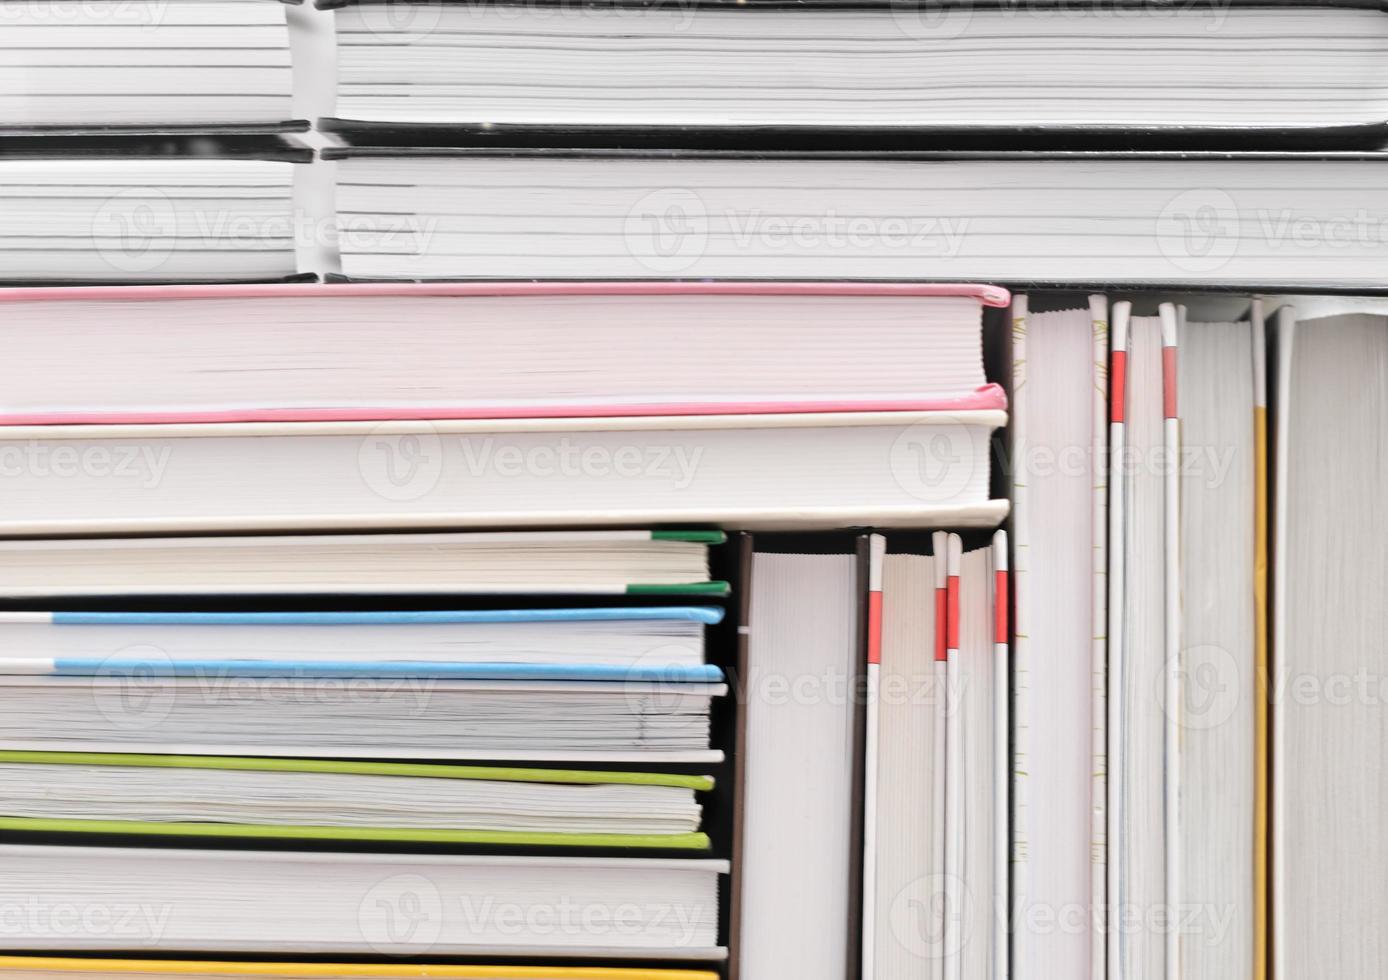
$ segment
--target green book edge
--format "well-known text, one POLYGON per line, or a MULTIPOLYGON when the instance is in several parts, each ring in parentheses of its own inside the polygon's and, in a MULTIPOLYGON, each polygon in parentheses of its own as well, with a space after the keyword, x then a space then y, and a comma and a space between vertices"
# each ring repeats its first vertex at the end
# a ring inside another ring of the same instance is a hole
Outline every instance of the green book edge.
POLYGON ((492 845, 649 848, 706 850, 710 848, 709 838, 703 833, 647 835, 493 831, 416 828, 341 827, 280 825, 183 823, 139 821, 8 817, 0 817, 0 830, 65 833, 131 834, 231 838, 347 840, 492 845))
POLYGON ((681 541, 717 545, 725 543, 727 539, 726 533, 720 530, 651 530, 651 540, 681 541))
POLYGON ((705 595, 726 596, 731 590, 729 582, 716 580, 707 582, 666 585, 644 584, 631 584, 626 587, 625 594, 636 595, 705 595))
POLYGON ((577 784, 608 784, 662 786, 710 791, 716 782, 709 776, 658 773, 567 770, 514 767, 463 766, 440 764, 217 756, 0 750, 0 764, 81 765, 295 772, 486 780, 517 782, 577 784))

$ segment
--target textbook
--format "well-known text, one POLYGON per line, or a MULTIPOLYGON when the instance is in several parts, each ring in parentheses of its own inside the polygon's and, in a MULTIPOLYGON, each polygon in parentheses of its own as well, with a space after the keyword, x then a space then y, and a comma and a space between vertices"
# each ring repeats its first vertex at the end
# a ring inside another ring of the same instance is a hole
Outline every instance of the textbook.
POLYGON ((710 549, 722 547, 727 535, 714 530, 591 530, 573 531, 241 535, 210 537, 15 539, 0 542, 0 596, 19 597, 159 595, 299 595, 458 594, 727 595, 728 582, 710 579, 710 549))
POLYGON ((719 879, 730 871, 726 861, 704 859, 428 855, 119 848, 5 844, 0 851, 7 872, 0 884, 0 903, 21 903, 27 910, 20 926, 7 930, 6 947, 13 950, 144 950, 200 952, 449 954, 702 960, 726 958, 718 937, 719 879), (92 924, 70 927, 62 910, 95 906, 114 903, 121 911, 92 924))
POLYGON ((308 127, 291 123, 293 87, 289 31, 284 4, 271 0, 195 0, 173 4, 84 2, 77 0, 54 0, 40 4, 17 0, 0 1, 0 91, 0 133, 146 130, 255 131, 308 127))
POLYGON ((813 135, 795 135, 767 144, 729 129, 655 132, 564 129, 546 132, 517 127, 415 135, 323 150, 323 158, 337 161, 338 223, 343 273, 353 279, 622 278, 826 278, 968 280, 1084 288, 1153 285, 1378 292, 1381 288, 1382 227, 1388 220, 1388 207, 1377 197, 1384 157, 1379 151, 1252 152, 1037 149, 921 149, 911 139, 892 134, 854 139, 852 150, 828 149, 813 135))
MULTIPOLYGON (((294 164, 311 162, 312 152, 278 137, 177 138, 145 136, 6 138, 0 146, 0 282, 13 284, 247 281, 281 280, 298 276, 294 164)), ((267 0, 234 0, 237 7, 267 0)))
POLYGON ((251 612, 0 612, 0 674, 110 677, 137 674, 144 677, 445 678, 477 680, 722 681, 722 671, 704 661, 705 627, 722 621, 721 607, 615 607, 327 612, 303 611, 251 612))
POLYGON ((708 849, 710 840, 701 830, 701 806, 695 794, 713 789, 711 777, 645 773, 199 756, 0 751, 0 830, 36 833, 146 835, 180 838, 317 840, 542 846, 708 849))
POLYGON ((1286 306, 1276 315, 1273 402, 1276 428, 1274 542, 1272 770, 1272 971, 1278 978, 1323 973, 1347 977, 1374 977, 1388 971, 1388 946, 1376 925, 1385 915, 1384 895, 1364 872, 1388 861, 1388 840, 1381 817, 1387 803, 1381 779, 1387 721, 1384 698, 1384 548, 1388 527, 1380 490, 1386 480, 1384 366, 1388 359, 1388 320, 1380 312, 1350 312, 1304 320, 1286 306))
POLYGON ((1010 369, 1015 421, 1011 433, 1015 615, 1014 750, 1012 785, 1012 914, 1018 926, 1012 933, 1012 971, 1017 980, 1058 976, 1105 980, 1107 728, 1105 686, 1114 614, 1108 591, 1109 506, 1108 452, 1121 453, 1121 413, 1110 424, 1110 393, 1122 405, 1123 360, 1117 353, 1109 369, 1109 304, 1104 296, 1057 297, 1037 294, 1015 297, 1010 328, 1010 369), (1028 927, 1055 909, 1064 909, 1084 920, 1086 928, 1049 929, 1028 927))
POLYGON ((1135 131, 1166 131, 1175 137, 1224 129, 1255 140, 1260 133, 1322 133, 1343 139, 1381 133, 1388 118, 1388 78, 1380 55, 1388 27, 1380 10, 1308 3, 1050 4, 890 2, 798 4, 773 0, 730 0, 686 6, 616 2, 573 9, 556 0, 529 5, 318 0, 336 11, 338 46, 337 117, 323 126, 348 130, 436 128, 468 124, 609 125, 636 127, 738 126, 756 129, 770 142, 776 129, 824 128, 850 139, 862 129, 1021 133, 1098 131, 1120 140, 1135 131))
POLYGON ((746 282, 479 283, 0 289, 0 340, 12 354, 0 368, 0 421, 6 424, 273 421, 632 416, 910 409, 917 410, 991 408, 1001 403, 983 371, 981 321, 986 309, 1007 304, 1007 292, 990 286, 912 283, 746 282))
POLYGON ((713 763, 723 760, 722 750, 711 748, 710 703, 727 692, 723 684, 660 680, 631 681, 471 680, 403 675, 328 677, 294 674, 252 678, 232 671, 207 670, 192 676, 158 677, 137 660, 93 675, 0 675, 0 750, 113 752, 420 760, 479 760, 512 762, 713 763))
POLYGON ((673 526, 769 527, 922 526, 995 526, 1006 513, 1006 502, 990 499, 990 435, 1007 420, 997 393, 997 408, 951 411, 844 412, 640 417, 363 422, 12 426, 0 428, 0 492, 5 497, 0 534, 28 535, 222 531, 673 526))

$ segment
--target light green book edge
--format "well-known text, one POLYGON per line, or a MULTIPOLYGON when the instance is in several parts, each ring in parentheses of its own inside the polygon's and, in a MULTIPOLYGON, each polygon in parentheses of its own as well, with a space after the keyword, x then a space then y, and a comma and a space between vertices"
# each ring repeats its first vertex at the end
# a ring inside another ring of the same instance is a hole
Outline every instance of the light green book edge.
POLYGON ((139 834, 207 838, 303 839, 491 845, 681 849, 686 850, 708 850, 711 842, 705 833, 646 835, 486 831, 471 830, 242 824, 179 823, 146 821, 0 817, 0 830, 53 833, 139 834))
POLYGON ((568 770, 515 767, 499 767, 280 758, 0 750, 0 764, 76 765, 267 771, 486 780, 541 783, 647 785, 710 791, 715 785, 714 777, 662 773, 568 770))

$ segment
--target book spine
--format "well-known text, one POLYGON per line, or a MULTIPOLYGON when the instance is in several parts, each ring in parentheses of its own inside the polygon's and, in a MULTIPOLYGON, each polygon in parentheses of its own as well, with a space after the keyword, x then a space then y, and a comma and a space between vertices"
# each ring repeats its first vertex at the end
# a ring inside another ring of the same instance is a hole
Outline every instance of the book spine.
MULTIPOLYGON (((1028 476, 1025 467, 1029 414, 1029 398, 1027 386, 1027 325, 1029 306, 1027 295, 1016 295, 1012 307, 1011 337, 1012 351, 1011 378, 1012 500, 1013 587, 1015 643, 1015 669, 1013 673, 1013 697, 1011 781, 1011 905, 1007 907, 1009 923, 1018 921, 1028 893, 1028 771, 1030 699, 1030 644, 1026 634, 1029 623, 1030 514, 1028 476)), ((1021 928, 1013 934, 1010 957, 1013 977, 1024 979, 1028 976, 1027 951, 1021 928)))
POLYGON ((1269 651, 1268 569, 1269 563, 1267 372, 1265 321, 1262 298, 1255 296, 1250 314, 1252 331, 1254 410, 1254 657, 1255 768, 1254 775, 1254 915, 1253 980, 1266 980, 1268 972, 1270 926, 1269 919, 1269 838, 1270 780, 1269 721, 1271 690, 1269 651))
POLYGON ((1107 912, 1107 724, 1108 623, 1107 618, 1108 561, 1107 542, 1109 478, 1107 453, 1109 438, 1109 310, 1106 296, 1094 295, 1089 298, 1093 341, 1093 442, 1090 467, 1094 485, 1091 532, 1093 542, 1092 645, 1091 654, 1092 687, 1091 704, 1093 765, 1090 802, 1091 924, 1090 980, 1104 980, 1107 912))
POLYGON ((945 900, 946 908, 944 939, 945 980, 962 980, 963 948, 967 937, 962 932, 967 913, 964 890, 965 873, 964 856, 966 771, 965 765, 960 636, 960 576, 962 561, 962 540, 957 534, 949 534, 947 545, 946 623, 947 645, 945 702, 946 730, 945 752, 946 806, 945 900))
POLYGON ((1010 908, 1008 847, 1009 835, 1009 817, 1008 792, 1011 768, 1009 744, 1011 717, 1009 706, 1010 679, 1009 632, 1009 578, 1008 545, 1006 531, 998 530, 992 538, 990 587, 993 618, 994 671, 993 676, 993 766, 994 782, 993 845, 994 863, 993 900, 989 906, 996 911, 990 922, 993 942, 991 954, 992 980, 1009 980, 1008 945, 1005 911, 1010 908))
MULTIPOLYGON (((1178 830, 1180 826, 1182 657, 1180 541, 1180 444, 1180 428, 1178 398, 1178 342, 1185 327, 1186 309, 1163 303, 1160 308, 1162 326, 1163 416, 1164 444, 1169 464, 1165 468, 1164 523, 1165 619, 1165 820, 1167 844, 1165 858, 1166 893, 1168 906, 1178 902, 1182 892, 1178 830)), ((1180 980, 1181 930, 1170 927, 1166 933, 1165 973, 1168 980, 1180 980)))
MULTIPOLYGON (((1123 301, 1113 304, 1110 328, 1109 490, 1108 663, 1107 730, 1110 738, 1117 738, 1123 730, 1124 636, 1123 606, 1126 568, 1125 477, 1128 332, 1132 304, 1123 301)), ((1110 903, 1116 903, 1120 895, 1120 863, 1110 857, 1107 861, 1105 894, 1094 896, 1096 921, 1106 941, 1106 966, 1092 964, 1091 974, 1094 980, 1122 977, 1120 944, 1110 933, 1108 921, 1098 919, 1099 915, 1117 916, 1110 903)), ((1122 797, 1123 764, 1121 752, 1115 750, 1107 755, 1107 799, 1106 844, 1119 840, 1123 818, 1122 797)))
MULTIPOLYGON (((933 565, 935 573, 935 654, 933 680, 934 700, 936 705, 934 738, 935 754, 932 793, 932 868, 937 869, 945 882, 948 827, 946 821, 947 717, 949 706, 947 661, 948 657, 948 532, 934 532, 932 536, 933 565)), ((933 937, 945 937, 947 911, 942 896, 936 894, 927 912, 930 916, 927 934, 933 937)), ((936 954, 930 961, 930 980, 945 980, 945 956, 936 954)))
POLYGON ((869 563, 866 683, 866 715, 864 787, 862 903, 862 980, 873 980, 875 973, 876 902, 878 793, 880 672, 881 668, 882 633, 883 567, 887 541, 881 534, 871 534, 869 538, 869 563))

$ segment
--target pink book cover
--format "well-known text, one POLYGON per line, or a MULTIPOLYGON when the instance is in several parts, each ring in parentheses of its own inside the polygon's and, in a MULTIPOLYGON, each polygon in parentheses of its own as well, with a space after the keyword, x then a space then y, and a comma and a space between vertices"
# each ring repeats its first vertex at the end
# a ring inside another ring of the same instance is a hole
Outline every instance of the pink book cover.
MULTIPOLYGON (((0 303, 25 302, 123 301, 345 297, 430 297, 735 295, 780 296, 974 297, 985 307, 1007 308, 1012 298, 1005 288, 981 284, 882 282, 648 282, 595 281, 591 282, 516 282, 255 284, 0 288, 0 303)), ((212 411, 90 413, 0 413, 0 425, 142 424, 452 420, 457 419, 571 418, 830 413, 859 412, 1005 410, 1007 399, 1001 386, 989 383, 971 392, 945 398, 917 399, 865 399, 822 401, 669 402, 518 406, 343 407, 264 409, 241 408, 212 411)))

